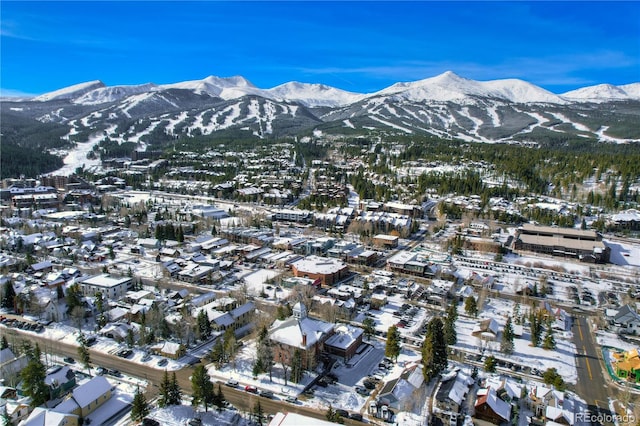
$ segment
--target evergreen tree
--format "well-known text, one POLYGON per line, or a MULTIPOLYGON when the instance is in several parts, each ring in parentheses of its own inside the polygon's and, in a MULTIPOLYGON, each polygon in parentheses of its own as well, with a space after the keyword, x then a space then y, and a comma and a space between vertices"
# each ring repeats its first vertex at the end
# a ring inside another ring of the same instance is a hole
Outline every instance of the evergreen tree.
POLYGON ((45 403, 49 398, 49 389, 45 383, 46 374, 46 370, 44 365, 40 359, 40 351, 37 344, 35 350, 32 350, 30 346, 25 347, 25 351, 29 359, 27 364, 20 374, 23 384, 24 395, 31 397, 31 407, 36 407, 45 403))
POLYGON ((422 351, 423 372, 426 380, 429 381, 434 378, 444 370, 448 364, 448 358, 444 333, 444 327, 440 318, 436 317, 429 321, 427 325, 427 330, 423 344, 422 351))
POLYGON ((477 302, 474 296, 469 296, 465 301, 465 312, 469 315, 477 318, 478 312, 477 302))
POLYGON ((503 330, 501 342, 501 351, 505 354, 512 354, 514 349, 514 333, 512 324, 512 320, 511 316, 508 316, 503 330))
POLYGON ((372 318, 368 317, 366 317, 363 322, 362 321, 364 331, 364 335, 369 341, 371 338, 375 333, 375 322, 372 318))
POLYGON ((455 300, 449 304, 447 310, 447 314, 445 319, 444 328, 445 340, 448 345, 455 345, 457 341, 457 334, 455 326, 455 322, 458 316, 457 311, 457 304, 455 300))
POLYGON ((213 385, 207 372, 203 365, 198 365, 195 369, 191 379, 192 387, 192 405, 196 406, 200 404, 204 405, 206 411, 208 411, 208 406, 212 401, 214 392, 213 385))
POLYGON ((164 373, 163 378, 159 386, 159 390, 158 407, 163 408, 171 404, 169 402, 170 398, 171 384, 167 370, 165 369, 164 373))
POLYGON ((130 416, 132 421, 136 422, 141 420, 149 414, 150 408, 143 393, 137 387, 132 404, 132 408, 130 416))
POLYGON ((497 361, 495 357, 494 356, 490 356, 485 359, 484 366, 484 368, 486 372, 493 373, 496 371, 497 361))
POLYGON ((387 338, 385 350, 385 356, 390 358, 396 360, 400 353, 401 348, 400 343, 400 335, 396 325, 392 325, 388 330, 387 334, 387 338))
POLYGON ((169 405, 181 405, 182 401, 182 391, 177 381, 176 374, 174 370, 170 384, 170 389, 168 401, 169 405))
POLYGON ((223 346, 224 352, 223 361, 228 362, 234 357, 236 350, 236 339, 234 331, 232 328, 228 328, 225 332, 223 336, 223 346))
POLYGON ((258 400, 254 406, 253 409, 253 413, 255 421, 261 426, 263 425, 265 418, 263 409, 259 400, 258 400))
POLYGON ((212 362, 218 367, 222 365, 224 361, 224 352, 223 339, 218 338, 213 346, 213 347, 209 356, 212 362))
POLYGON ((260 332, 258 337, 257 350, 257 364, 259 373, 263 373, 268 372, 269 374, 270 382, 272 379, 272 372, 274 364, 274 356, 272 348, 271 342, 268 335, 268 329, 264 325, 260 332))
POLYGON ((331 403, 328 408, 326 413, 326 417, 330 422, 342 424, 344 423, 342 416, 333 409, 331 403))
POLYGON ((78 341, 80 345, 77 350, 80 361, 87 370, 90 373, 90 367, 91 361, 90 352, 87 346, 86 338, 85 338, 84 334, 80 334, 78 341))
POLYGON ((299 383, 302 379, 303 373, 302 356, 302 352, 297 348, 293 351, 293 356, 291 362, 291 373, 290 378, 293 383, 299 383))
POLYGON ((222 384, 218 383, 217 392, 214 392, 213 404, 220 410, 225 407, 225 399, 224 395, 222 391, 221 385, 222 384))
POLYGON ((205 340, 209 338, 211 334, 211 325, 209 321, 208 316, 204 309, 199 311, 196 319, 198 331, 199 335, 202 340, 205 340))
POLYGON ((74 308, 82 306, 82 295, 81 290, 79 284, 76 283, 70 286, 67 290, 66 298, 67 308, 66 312, 69 316, 74 310, 74 308))
POLYGON ((546 329, 546 333, 543 342, 542 347, 547 350, 551 350, 556 348, 556 344, 554 336, 554 332, 552 326, 551 321, 548 321, 547 324, 546 329))
POLYGON ((16 295, 15 290, 11 281, 10 280, 4 283, 3 294, 0 304, 1 307, 8 310, 13 310, 15 305, 14 306, 16 295))
POLYGON ((542 326, 540 316, 537 311, 534 310, 530 312, 529 317, 530 326, 531 342, 534 347, 538 347, 540 344, 541 335, 542 331, 542 326))

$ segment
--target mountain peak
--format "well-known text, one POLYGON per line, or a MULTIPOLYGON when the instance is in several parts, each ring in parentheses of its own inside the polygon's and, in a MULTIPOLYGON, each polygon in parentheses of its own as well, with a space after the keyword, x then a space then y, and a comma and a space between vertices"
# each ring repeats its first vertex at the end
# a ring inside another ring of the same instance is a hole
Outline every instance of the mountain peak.
POLYGON ((35 98, 36 101, 44 101, 68 99, 77 97, 96 89, 106 87, 102 81, 98 80, 81 83, 46 93, 35 98))

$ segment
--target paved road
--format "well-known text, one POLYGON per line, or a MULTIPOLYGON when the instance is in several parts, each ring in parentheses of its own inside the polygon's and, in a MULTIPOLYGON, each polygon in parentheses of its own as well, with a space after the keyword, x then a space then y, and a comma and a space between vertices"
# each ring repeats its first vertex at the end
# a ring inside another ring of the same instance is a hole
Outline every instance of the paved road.
POLYGON ((573 329, 574 343, 576 347, 576 363, 578 378, 577 376, 576 393, 586 400, 590 413, 596 414, 611 415, 608 406, 608 401, 612 390, 603 373, 604 364, 602 361, 602 354, 599 347, 595 343, 589 325, 585 316, 580 315, 574 317, 573 329))

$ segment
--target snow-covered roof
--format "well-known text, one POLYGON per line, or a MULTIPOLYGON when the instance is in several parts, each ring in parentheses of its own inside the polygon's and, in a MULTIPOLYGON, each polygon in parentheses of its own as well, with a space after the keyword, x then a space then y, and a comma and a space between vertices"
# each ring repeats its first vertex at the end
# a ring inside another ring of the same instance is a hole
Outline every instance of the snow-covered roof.
POLYGON ((291 264, 299 271, 314 274, 332 274, 340 271, 347 267, 345 263, 338 259, 315 256, 307 256, 307 257, 299 260, 291 264))
POLYGON ((498 415, 506 421, 510 421, 511 412, 511 408, 510 404, 498 398, 496 391, 492 388, 488 388, 486 394, 480 396, 480 392, 478 392, 479 397, 476 402, 475 406, 477 407, 485 403, 498 415))
POLYGON ((104 376, 95 376, 90 380, 74 389, 72 395, 74 399, 80 407, 85 407, 89 404, 108 392, 113 387, 104 376))
POLYGON ((21 426, 53 426, 64 425, 68 423, 69 414, 62 413, 45 408, 41 407, 36 407, 31 413, 27 419, 20 423, 21 426))
POLYGON ((92 276, 85 279, 80 280, 80 283, 94 286, 101 287, 109 288, 118 286, 124 284, 126 284, 132 280, 128 277, 112 277, 107 274, 102 274, 100 275, 92 276))
POLYGON ((347 324, 341 324, 335 328, 336 333, 329 338, 325 343, 325 345, 330 346, 341 349, 346 349, 350 347, 363 333, 363 329, 347 324))
POLYGON ((269 426, 330 426, 334 425, 334 423, 314 418, 309 417, 294 413, 289 412, 285 413, 281 412, 276 413, 276 414, 268 425, 269 426))
POLYGON ((306 349, 312 346, 326 334, 332 332, 334 326, 332 324, 306 317, 300 319, 294 318, 290 318, 283 321, 275 321, 271 329, 270 338, 274 341, 299 348, 306 349), (303 336, 306 336, 306 345, 303 345, 303 336))

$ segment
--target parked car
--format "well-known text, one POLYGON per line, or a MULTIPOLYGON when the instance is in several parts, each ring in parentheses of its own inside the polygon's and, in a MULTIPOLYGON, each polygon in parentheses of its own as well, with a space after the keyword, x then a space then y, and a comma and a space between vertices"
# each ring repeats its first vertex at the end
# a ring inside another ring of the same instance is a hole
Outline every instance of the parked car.
POLYGON ((258 389, 258 394, 263 397, 272 399, 274 397, 274 393, 272 391, 268 390, 264 390, 260 389, 259 391, 258 389))
POLYGON ((145 353, 141 358, 141 362, 146 362, 150 360, 151 359, 151 355, 149 353, 145 353))
POLYGON ((232 379, 228 379, 225 384, 230 387, 234 387, 234 388, 238 387, 239 384, 237 380, 232 379))
POLYGON ((65 357, 64 356, 63 361, 70 364, 74 364, 75 362, 75 360, 71 357, 65 357))
POLYGON ((160 422, 154 419, 148 418, 144 418, 142 422, 142 426, 160 426, 160 422))
POLYGON ((285 398, 285 401, 294 404, 296 404, 298 400, 297 399, 295 396, 290 396, 290 395, 285 398))
POLYGON ((159 360, 157 364, 159 366, 164 366, 168 364, 168 360, 165 358, 163 358, 159 360))
POLYGON ((344 418, 348 418, 349 416, 349 412, 343 409, 335 409, 335 413, 339 415, 344 418))
POLYGON ((245 387, 245 391, 248 392, 253 393, 257 393, 257 388, 254 386, 250 385, 246 385, 245 387))
POLYGON ((133 353, 134 352, 130 349, 122 349, 116 354, 120 357, 125 358, 129 358, 133 353))
POLYGON ((103 367, 100 367, 96 368, 96 374, 98 375, 102 375, 106 373, 107 371, 108 370, 103 367))
POLYGON ((361 421, 363 420, 363 416, 359 413, 351 413, 349 416, 349 418, 357 421, 361 421))

